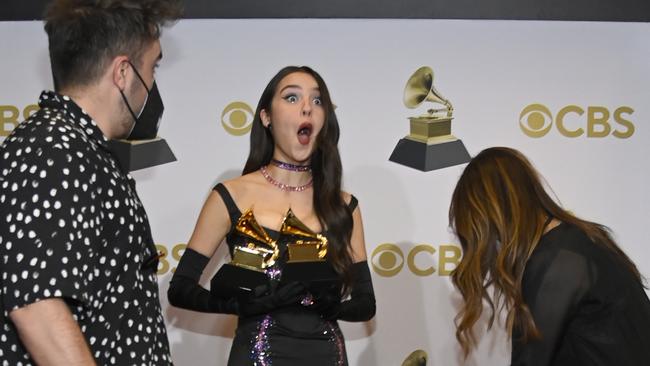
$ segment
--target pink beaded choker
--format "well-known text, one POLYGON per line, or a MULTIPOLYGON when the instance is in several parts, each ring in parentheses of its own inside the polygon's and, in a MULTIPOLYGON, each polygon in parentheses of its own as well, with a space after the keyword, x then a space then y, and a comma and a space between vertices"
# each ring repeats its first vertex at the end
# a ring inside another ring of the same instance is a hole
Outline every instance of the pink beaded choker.
POLYGON ((272 177, 269 173, 266 168, 268 166, 260 166, 260 172, 268 182, 277 187, 282 191, 293 192, 300 192, 305 190, 309 188, 313 185, 313 179, 310 179, 306 184, 298 186, 293 186, 289 185, 279 182, 272 177))

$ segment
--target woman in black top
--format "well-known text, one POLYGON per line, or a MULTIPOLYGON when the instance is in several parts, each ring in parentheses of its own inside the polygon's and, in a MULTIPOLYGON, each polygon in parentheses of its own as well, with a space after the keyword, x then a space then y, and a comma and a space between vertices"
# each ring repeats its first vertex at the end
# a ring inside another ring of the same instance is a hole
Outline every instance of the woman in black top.
POLYGON ((263 93, 254 116, 249 157, 241 177, 217 185, 205 203, 188 246, 171 281, 168 296, 172 305, 198 311, 233 313, 240 316, 229 359, 228 365, 347 365, 344 341, 336 320, 364 321, 374 317, 375 301, 366 255, 360 211, 354 196, 341 191, 342 170, 338 150, 339 127, 326 85, 320 76, 309 67, 285 67, 270 81, 263 93), (256 288, 247 296, 235 296, 217 289, 227 284, 213 281, 212 291, 205 290, 197 283, 206 264, 225 237, 232 255, 250 240, 239 229, 246 225, 257 228, 261 237, 265 237, 277 258, 267 270, 268 284, 256 288), (287 247, 293 240, 279 231, 290 210, 309 231, 322 234, 319 240, 327 240, 326 262, 332 266, 342 285, 313 287, 302 281, 278 281, 286 267, 287 247))
POLYGON ((450 222, 463 247, 464 255, 453 275, 454 283, 464 297, 464 304, 457 317, 457 337, 466 356, 477 342, 472 328, 481 316, 485 300, 491 309, 490 327, 498 309, 505 309, 507 316, 506 327, 512 338, 512 365, 556 365, 586 366, 627 365, 631 366, 650 365, 650 302, 644 290, 642 277, 634 264, 615 243, 604 226, 577 218, 562 208, 546 193, 538 173, 520 152, 507 148, 491 148, 480 152, 467 166, 456 187, 450 207, 450 222))

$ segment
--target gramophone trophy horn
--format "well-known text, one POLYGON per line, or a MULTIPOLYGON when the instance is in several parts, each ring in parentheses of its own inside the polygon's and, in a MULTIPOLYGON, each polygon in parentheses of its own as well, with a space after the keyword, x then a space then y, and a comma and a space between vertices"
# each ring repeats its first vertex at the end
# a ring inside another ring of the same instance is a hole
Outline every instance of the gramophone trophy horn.
POLYGON ((257 222, 255 218, 251 209, 249 209, 239 218, 235 228, 236 231, 246 237, 257 241, 265 244, 271 247, 275 247, 275 242, 257 222))
POLYGON ((320 288, 326 288, 331 289, 340 286, 340 280, 338 275, 332 266, 326 259, 328 242, 325 236, 314 232, 301 222, 294 214, 290 208, 284 217, 280 232, 280 240, 286 241, 288 255, 286 263, 282 272, 282 281, 288 283, 294 281, 300 281, 306 283, 309 291, 321 291, 320 288))
POLYGON ((402 364, 402 366, 426 366, 428 358, 428 356, 426 352, 422 350, 416 350, 413 352, 408 356, 407 357, 402 364))
POLYGON ((279 252, 277 244, 255 220, 252 210, 250 208, 240 217, 234 230, 239 233, 244 237, 251 240, 246 242, 246 246, 235 246, 233 254, 232 264, 254 270, 261 271, 273 265, 277 259, 279 252))
POLYGON ((451 117, 453 108, 450 102, 441 95, 435 88, 433 84, 433 72, 431 68, 426 66, 420 68, 411 76, 407 82, 404 93, 404 102, 405 106, 412 109, 416 108, 425 101, 444 105, 446 108, 438 109, 429 109, 428 111, 430 115, 440 112, 445 111, 447 117, 451 117))
POLYGON ((411 109, 417 108, 426 102, 441 105, 443 108, 432 108, 422 115, 409 117, 410 125, 410 133, 398 142, 389 160, 407 166, 423 171, 430 171, 468 162, 470 157, 461 140, 451 134, 451 122, 453 118, 453 107, 450 101, 444 97, 434 86, 434 74, 432 69, 426 65, 416 70, 407 81, 404 91, 404 105, 411 109))
POLYGON ((258 286, 268 283, 267 270, 275 264, 279 255, 279 249, 277 244, 256 221, 251 208, 242 214, 235 226, 235 230, 243 240, 243 243, 235 245, 231 254, 232 258, 230 262, 223 265, 211 279, 211 290, 232 296, 248 295, 258 286))
POLYGON ((324 261, 327 253, 327 238, 320 234, 315 233, 300 221, 293 213, 290 208, 284 218, 280 231, 280 235, 291 238, 287 245, 289 255, 288 262, 307 262, 324 261))

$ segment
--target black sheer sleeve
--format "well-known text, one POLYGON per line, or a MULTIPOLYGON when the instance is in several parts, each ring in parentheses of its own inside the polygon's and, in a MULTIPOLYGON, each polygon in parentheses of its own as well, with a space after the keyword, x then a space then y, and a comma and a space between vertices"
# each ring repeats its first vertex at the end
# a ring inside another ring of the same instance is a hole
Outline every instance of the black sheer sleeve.
POLYGON ((209 261, 209 258, 187 247, 184 253, 171 280, 168 291, 168 299, 170 304, 177 307, 202 312, 234 314, 238 314, 238 304, 236 299, 219 296, 219 294, 213 293, 202 287, 198 282, 204 269, 209 261))
POLYGON ((558 349, 567 328, 580 302, 594 282, 593 276, 590 272, 590 263, 588 258, 581 254, 567 249, 548 250, 536 251, 527 264, 522 285, 524 301, 529 307, 537 327, 541 334, 541 339, 529 341, 525 344, 521 338, 521 333, 516 330, 513 332, 512 347, 512 366, 539 366, 552 365, 558 349))

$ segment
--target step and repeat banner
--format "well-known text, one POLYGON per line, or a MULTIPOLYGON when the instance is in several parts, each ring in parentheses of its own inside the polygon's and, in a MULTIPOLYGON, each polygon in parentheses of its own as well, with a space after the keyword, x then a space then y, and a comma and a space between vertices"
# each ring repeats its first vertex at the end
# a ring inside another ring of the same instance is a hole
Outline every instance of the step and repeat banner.
MULTIPOLYGON (((650 275, 650 255, 647 228, 650 223, 650 171, 648 164, 650 133, 650 24, 522 21, 277 19, 273 20, 182 20, 161 37, 164 57, 156 77, 166 107, 159 134, 168 142, 179 161, 132 173, 148 213, 156 242, 164 254, 159 267, 160 290, 174 359, 177 365, 225 365, 237 320, 232 316, 194 313, 169 307, 165 298, 169 280, 190 236, 203 201, 215 183, 238 176, 248 154, 251 117, 263 88, 278 70, 287 65, 309 65, 321 74, 329 86, 341 126, 340 148, 343 162, 345 189, 358 197, 364 218, 366 242, 378 304, 377 318, 367 323, 342 323, 351 365, 400 365, 406 356, 419 348, 428 354, 430 365, 506 365, 509 361, 509 344, 501 324, 483 334, 479 349, 464 361, 458 351, 453 320, 461 301, 449 278, 462 253, 448 226, 448 208, 451 194, 464 164, 422 171, 388 160, 399 141, 409 133, 409 119, 441 106, 431 101, 404 103, 404 92, 408 81, 420 81, 416 94, 433 90, 438 99, 449 100, 454 109, 450 132, 462 142, 471 156, 492 145, 511 146, 524 152, 540 170, 564 207, 584 218, 606 224, 645 275, 650 275), (427 65, 431 71, 412 80, 413 73, 427 65)), ((52 89, 46 38, 41 22, 0 22, 0 140, 32 111, 41 89, 52 89)), ((204 274, 204 285, 227 256, 223 245, 204 274)))

